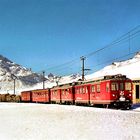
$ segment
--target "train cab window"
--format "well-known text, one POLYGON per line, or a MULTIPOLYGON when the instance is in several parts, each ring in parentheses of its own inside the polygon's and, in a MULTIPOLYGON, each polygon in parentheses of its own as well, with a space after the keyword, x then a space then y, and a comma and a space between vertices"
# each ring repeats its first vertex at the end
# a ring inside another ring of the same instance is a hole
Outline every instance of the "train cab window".
POLYGON ((69 95, 71 93, 71 89, 68 89, 69 95))
POLYGON ((97 91, 99 94, 100 90, 100 84, 98 84, 97 87, 97 91))
POLYGON ((70 93, 70 89, 67 89, 67 92, 70 93))
POLYGON ((125 90, 131 90, 131 83, 130 82, 126 82, 125 85, 125 90))
POLYGON ((72 92, 72 89, 69 89, 69 94, 73 93, 72 92))
POLYGON ((118 89, 118 83, 114 82, 112 83, 111 84, 111 90, 113 91, 117 91, 118 89))
POLYGON ((120 83, 120 90, 124 90, 124 83, 120 83))
POLYGON ((95 92, 95 86, 93 84, 91 87, 91 92, 95 92))
POLYGON ((106 86, 106 92, 109 92, 109 83, 107 83, 106 86))

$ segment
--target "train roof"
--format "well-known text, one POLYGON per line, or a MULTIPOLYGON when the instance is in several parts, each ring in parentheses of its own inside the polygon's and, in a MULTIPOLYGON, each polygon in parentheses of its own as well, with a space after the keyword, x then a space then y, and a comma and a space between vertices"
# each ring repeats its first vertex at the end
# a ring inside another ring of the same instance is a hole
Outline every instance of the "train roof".
POLYGON ((30 92, 32 91, 30 90, 26 90, 28 91, 21 91, 21 93, 30 92))
POLYGON ((98 82, 105 81, 111 80, 109 81, 114 80, 131 80, 125 76, 127 75, 118 74, 116 75, 109 75, 103 76, 96 78, 90 79, 85 81, 81 81, 83 80, 76 82, 79 84, 85 84, 98 82))
POLYGON ((45 91, 50 89, 48 88, 44 88, 46 89, 38 89, 30 90, 34 92, 41 91, 45 91))
POLYGON ((109 75, 103 76, 96 78, 91 79, 83 81, 84 80, 81 80, 74 82, 60 85, 56 86, 55 86, 52 88, 50 89, 55 89, 55 90, 59 89, 63 89, 73 87, 71 86, 81 85, 93 83, 104 81, 108 81, 119 80, 131 80, 125 76, 127 75, 118 74, 116 75, 109 75))
POLYGON ((59 89, 71 88, 73 85, 73 83, 66 83, 68 84, 64 84, 52 87, 51 89, 56 89, 54 90, 59 89))

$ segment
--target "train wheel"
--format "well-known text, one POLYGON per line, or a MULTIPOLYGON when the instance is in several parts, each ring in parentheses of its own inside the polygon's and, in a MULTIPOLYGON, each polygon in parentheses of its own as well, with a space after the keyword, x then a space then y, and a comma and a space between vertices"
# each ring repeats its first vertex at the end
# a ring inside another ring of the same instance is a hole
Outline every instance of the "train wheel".
POLYGON ((130 110, 131 109, 131 105, 129 105, 125 107, 125 110, 130 110))
POLYGON ((103 107, 107 109, 109 108, 109 105, 108 104, 104 104, 103 107))

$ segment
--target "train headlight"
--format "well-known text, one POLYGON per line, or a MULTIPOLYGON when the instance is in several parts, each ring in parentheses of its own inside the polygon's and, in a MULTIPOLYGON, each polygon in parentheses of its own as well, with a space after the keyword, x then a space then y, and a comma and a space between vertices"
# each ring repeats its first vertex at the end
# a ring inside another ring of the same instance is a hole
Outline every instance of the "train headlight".
POLYGON ((112 94, 113 97, 115 97, 115 94, 112 94))
POLYGON ((133 95, 129 94, 130 97, 133 95))
POLYGON ((119 101, 125 101, 127 99, 125 97, 121 96, 119 99, 119 101))

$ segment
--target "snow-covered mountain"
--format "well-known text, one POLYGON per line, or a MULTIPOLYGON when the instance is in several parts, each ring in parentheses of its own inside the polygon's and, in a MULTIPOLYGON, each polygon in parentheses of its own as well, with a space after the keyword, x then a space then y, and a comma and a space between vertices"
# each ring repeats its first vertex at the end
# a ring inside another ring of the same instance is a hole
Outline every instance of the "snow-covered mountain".
MULTIPOLYGON (((85 78, 87 80, 92 80, 102 77, 106 75, 111 75, 120 74, 125 75, 129 78, 133 80, 136 79, 140 79, 140 71, 139 73, 140 65, 140 52, 139 52, 135 54, 133 58, 123 61, 114 62, 110 65, 109 65, 98 71, 89 75, 86 75, 85 78)), ((67 76, 61 77, 53 76, 55 75, 51 74, 48 77, 49 81, 47 81, 45 85, 47 86, 45 87, 49 87, 56 86, 56 82, 58 79, 58 84, 70 83, 78 80, 81 79, 81 78, 80 74, 75 74, 67 76)), ((43 86, 39 84, 34 88, 41 87, 43 86)))
MULTIPOLYGON (((42 80, 43 82, 43 78, 41 74, 38 74, 31 71, 31 70, 14 63, 8 59, 0 55, 0 91, 1 93, 9 91, 9 92, 12 91, 13 93, 13 80, 11 75, 13 74, 17 77, 16 84, 16 93, 19 94, 23 90, 41 89, 43 87, 42 80)), ((98 71, 92 74, 84 76, 86 80, 97 78, 100 77, 107 75, 121 74, 125 75, 129 78, 134 79, 140 79, 140 71, 139 73, 140 67, 140 52, 136 53, 133 58, 123 61, 114 62, 110 65, 109 65, 98 71)), ((70 83, 78 80, 82 78, 81 77, 80 74, 74 74, 66 76, 60 77, 61 76, 56 76, 50 73, 46 78, 45 84, 45 88, 50 88, 57 85, 58 84, 70 83)))
POLYGON ((124 61, 114 62, 110 65, 109 65, 98 71, 92 74, 86 76, 86 79, 90 79, 100 77, 107 75, 121 74, 125 75, 129 78, 133 80, 136 79, 140 79, 140 71, 139 73, 140 67, 140 52, 139 52, 135 54, 133 58, 129 59, 124 61))
MULTIPOLYGON (((14 87, 14 78, 16 78, 15 82, 16 94, 20 94, 21 91, 24 90, 41 89, 43 86, 43 78, 42 74, 38 74, 31 71, 31 70, 24 67, 20 65, 13 62, 5 57, 1 55, 0 56, 0 93, 7 93, 5 92, 13 93, 14 87)), ((48 88, 48 87, 50 88, 57 85, 57 81, 60 85, 61 84, 72 82, 77 80, 80 76, 79 74, 73 74, 69 76, 66 76, 62 77, 54 75, 50 73, 45 79, 45 87, 48 88)))
POLYGON ((31 71, 31 70, 21 66, 22 65, 19 65, 11 61, 5 57, 1 55, 0 56, 0 91, 5 91, 9 92, 8 91, 13 89, 13 82, 14 80, 12 79, 16 78, 16 89, 21 89, 27 87, 29 87, 33 85, 42 81, 43 77, 41 74, 38 74, 31 71))

